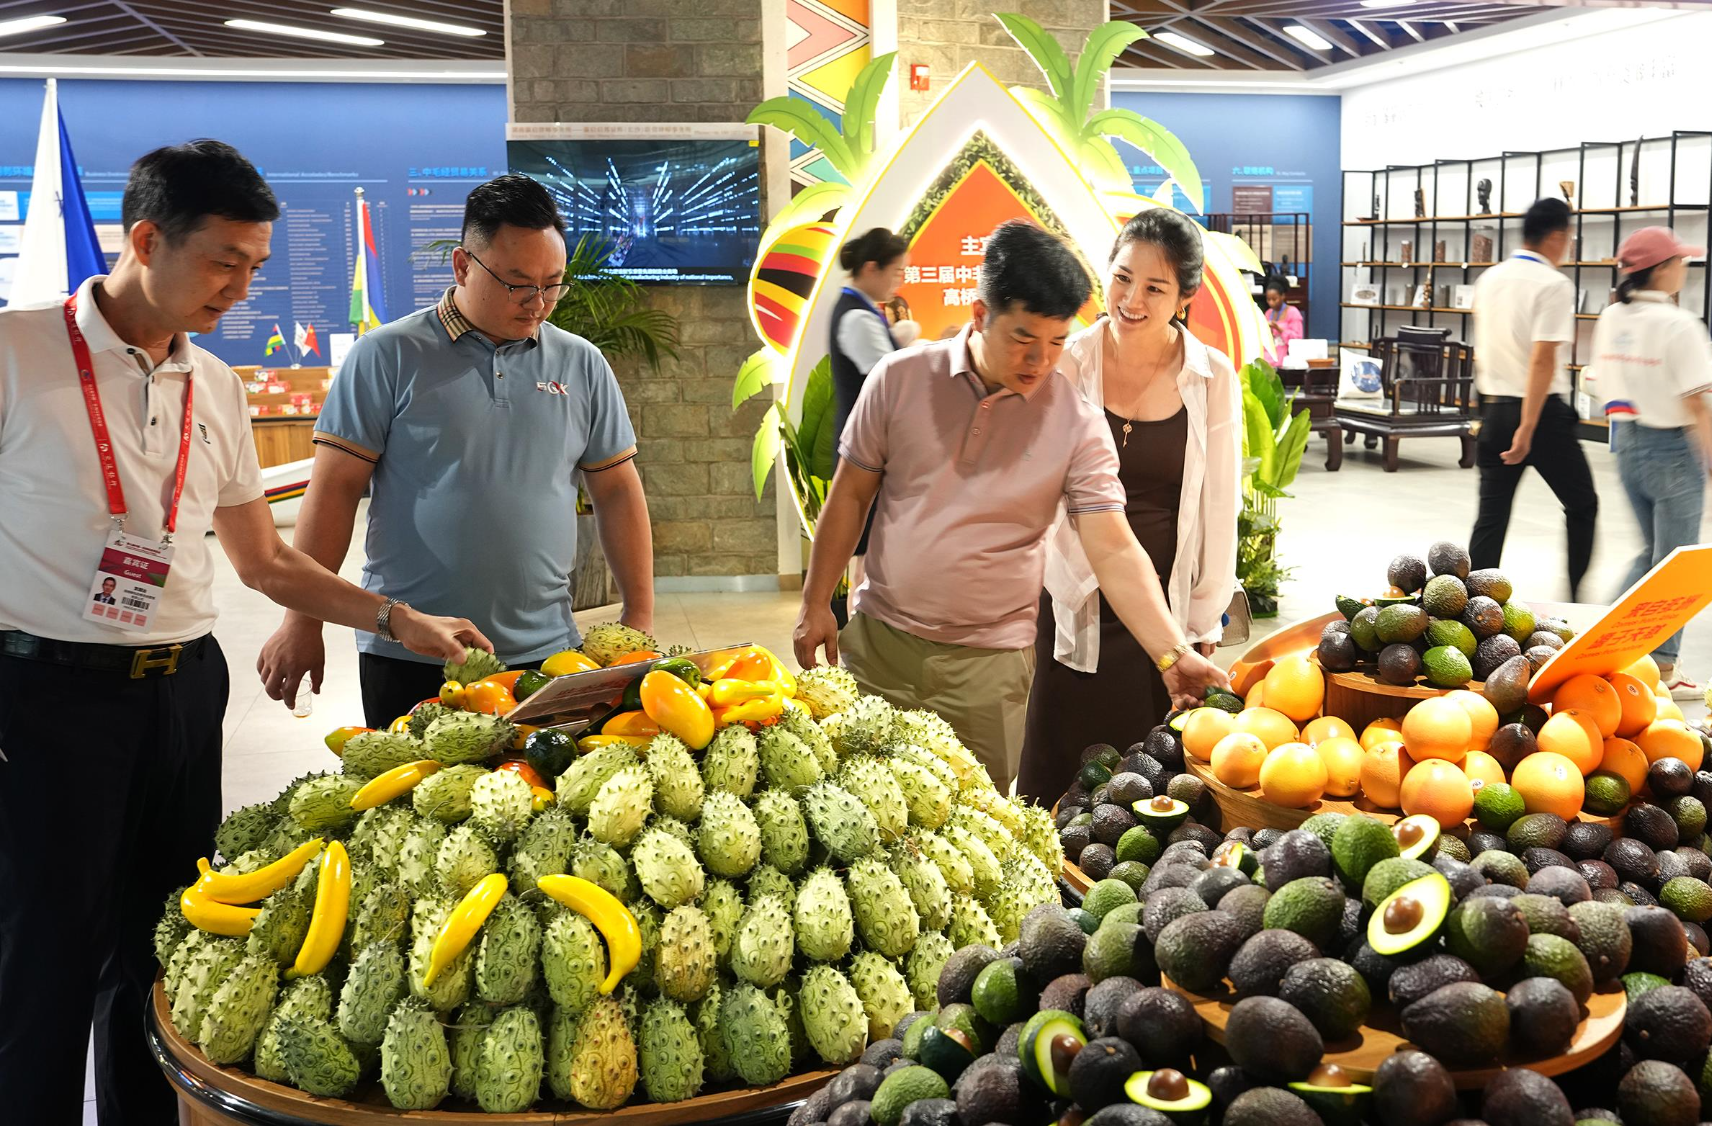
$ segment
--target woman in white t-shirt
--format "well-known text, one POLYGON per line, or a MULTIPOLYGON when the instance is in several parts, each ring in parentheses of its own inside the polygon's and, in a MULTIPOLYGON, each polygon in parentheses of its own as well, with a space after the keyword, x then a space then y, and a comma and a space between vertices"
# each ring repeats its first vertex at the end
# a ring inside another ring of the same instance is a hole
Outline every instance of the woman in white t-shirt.
MULTIPOLYGON (((1600 395, 1605 401, 1621 478, 1645 541, 1623 586, 1630 587, 1678 546, 1699 543, 1707 475, 1712 461, 1712 346, 1705 323, 1674 302, 1687 276, 1687 258, 1704 256, 1706 248, 1684 245, 1668 227, 1647 227, 1627 237, 1619 249, 1618 301, 1601 313, 1594 336, 1594 367, 1600 395)), ((1680 631, 1653 651, 1663 682, 1677 699, 1699 699, 1703 690, 1678 665, 1682 636, 1680 631)))

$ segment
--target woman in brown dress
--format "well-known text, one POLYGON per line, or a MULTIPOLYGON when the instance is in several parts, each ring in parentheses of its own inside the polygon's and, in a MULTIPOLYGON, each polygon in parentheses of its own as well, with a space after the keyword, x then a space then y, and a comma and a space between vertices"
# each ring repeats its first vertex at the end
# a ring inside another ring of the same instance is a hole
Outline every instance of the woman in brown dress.
MULTIPOLYGON (((1231 361, 1189 334, 1184 316, 1202 281, 1202 228, 1172 209, 1144 210, 1124 227, 1114 245, 1105 282, 1108 315, 1068 341, 1059 367, 1091 404, 1105 409, 1128 498, 1125 516, 1159 573, 1174 615, 1189 641, 1210 657, 1235 583, 1236 536, 1241 448, 1241 393, 1231 361)), ((1140 739, 1170 711, 1171 701, 1158 671, 1109 607, 1064 516, 1048 538, 1048 556, 1018 793, 1050 806, 1074 779, 1084 747, 1105 742, 1121 749, 1140 739)))

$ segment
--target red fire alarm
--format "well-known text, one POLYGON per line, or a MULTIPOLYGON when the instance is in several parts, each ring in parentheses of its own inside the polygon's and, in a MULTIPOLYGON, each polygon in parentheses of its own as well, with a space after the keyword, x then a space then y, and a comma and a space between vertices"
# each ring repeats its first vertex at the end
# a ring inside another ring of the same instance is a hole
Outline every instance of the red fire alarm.
POLYGON ((930 69, 927 64, 912 64, 910 68, 910 87, 911 91, 923 92, 929 90, 930 80, 929 81, 930 69))

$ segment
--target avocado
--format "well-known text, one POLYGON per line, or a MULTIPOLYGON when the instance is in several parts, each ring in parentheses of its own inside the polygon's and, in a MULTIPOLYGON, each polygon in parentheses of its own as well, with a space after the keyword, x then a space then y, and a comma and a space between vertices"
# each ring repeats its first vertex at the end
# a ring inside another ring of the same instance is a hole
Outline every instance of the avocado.
MULTIPOLYGON (((1459 619, 1480 640, 1495 636, 1503 636, 1503 614, 1501 604, 1493 598, 1474 592, 1471 584, 1471 596, 1459 619)), ((1515 655, 1520 655, 1521 649, 1514 639, 1508 639, 1515 648, 1515 655)))
POLYGON ((1478 982, 1479 976, 1472 966, 1461 959, 1449 954, 1435 954, 1420 961, 1400 967, 1391 976, 1388 989, 1390 1002, 1400 1010, 1429 995, 1446 985, 1462 982, 1478 982))
POLYGON ((1390 1126, 1440 1126, 1457 1114, 1458 1100, 1454 1082, 1445 1066, 1426 1052, 1406 1048, 1384 1059, 1375 1070, 1372 1082, 1374 1101, 1372 1119, 1390 1126))
POLYGON ((1526 893, 1516 897, 1512 901, 1527 920, 1531 935, 1553 935, 1573 942, 1578 936, 1578 931, 1565 906, 1555 898, 1536 894, 1526 893))
POLYGON ((1138 823, 1159 837, 1168 834, 1182 824, 1188 817, 1190 810, 1187 804, 1166 794, 1159 794, 1148 800, 1134 803, 1132 808, 1138 823))
POLYGON ((1593 976, 1585 958, 1571 941, 1555 934, 1534 933, 1529 936, 1519 972, 1525 976, 1554 978, 1562 983, 1572 993, 1579 1004, 1584 1004, 1593 992, 1593 976))
POLYGON ((1206 706, 1213 707, 1234 714, 1242 711, 1245 705, 1242 698, 1229 690, 1214 686, 1207 690, 1204 702, 1206 706))
POLYGON ((1324 1052, 1322 1037, 1305 1015, 1293 1006, 1275 997, 1249 997, 1237 1002, 1228 1012, 1224 1040, 1226 1050, 1233 1062, 1250 1074, 1268 1082, 1286 1082, 1305 1079, 1319 1062, 1324 1052))
POLYGON ((1387 644, 1378 655, 1378 675, 1383 682, 1398 686, 1413 685, 1421 670, 1421 656, 1410 643, 1387 644))
POLYGON ((1698 837, 1705 829, 1707 821, 1707 811, 1705 805, 1697 798, 1686 794, 1664 797, 1659 803, 1660 807, 1676 822, 1679 834, 1679 840, 1684 842, 1698 837))
POLYGON ((870 1122, 872 1105, 869 1100, 850 1100, 834 1108, 827 1117, 827 1126, 865 1126, 870 1122))
POLYGON ((1465 582, 1471 595, 1488 597, 1501 604, 1508 601, 1513 593, 1512 583, 1496 568, 1487 568, 1473 571, 1466 577, 1465 582))
POLYGON ((1367 931, 1367 941, 1378 954, 1390 956, 1398 955, 1421 946, 1436 935, 1450 910, 1451 889, 1444 877, 1435 871, 1400 887, 1376 906, 1367 931))
POLYGON ((1421 860, 1394 857, 1380 861, 1371 868, 1362 884, 1361 899, 1367 909, 1374 910, 1398 888, 1413 881, 1435 873, 1436 869, 1421 860))
MULTIPOLYGON (((1104 925, 1108 922, 1141 923, 1142 903, 1138 902, 1121 906, 1108 913, 1106 920, 1100 920, 1098 925, 1104 925)), ((1127 864, 1120 864, 1113 869, 1114 873, 1126 866, 1144 870, 1146 866, 1134 861, 1127 864)))
MULTIPOLYGON (((1304 820, 1299 827, 1301 831, 1310 833, 1319 838, 1329 851, 1337 830, 1348 820, 1350 815, 1334 812, 1325 812, 1312 815, 1304 820)), ((1281 843, 1290 833, 1281 833, 1273 844, 1281 843)), ((1329 874, 1326 872, 1311 872, 1306 874, 1329 874)), ((1257 840, 1256 845, 1260 847, 1257 840)))
POLYGON ((1327 949, 1337 933, 1344 911, 1344 895, 1336 883, 1325 877, 1306 877, 1291 882, 1274 891, 1266 907, 1262 923, 1268 929, 1283 929, 1296 932, 1315 944, 1321 950, 1327 949))
POLYGON ((1656 853, 1643 842, 1629 837, 1618 837, 1602 853, 1601 859, 1613 868, 1620 880, 1648 884, 1656 880, 1659 875, 1659 861, 1656 853))
POLYGON ((1218 912, 1206 911, 1176 919, 1161 931, 1154 952, 1159 967, 1173 982, 1190 991, 1201 992, 1212 989, 1224 978, 1229 964, 1244 936, 1241 926, 1234 918, 1218 912))
POLYGON ((1096 759, 1089 761, 1081 766, 1077 775, 1077 781, 1087 790, 1091 792, 1098 787, 1107 783, 1111 777, 1111 771, 1102 763, 1096 759))
POLYGON ((1330 672, 1347 672, 1353 669, 1359 660, 1360 654, 1352 636, 1346 632, 1328 633, 1322 637, 1316 649, 1317 658, 1322 668, 1330 672))
POLYGON ((1010 1123, 1028 1120, 1025 1104, 1035 1104, 1039 1099, 1033 1092, 1024 1090, 1024 1071, 1012 1061, 990 1057, 965 1070, 954 1088, 956 1123, 977 1118, 987 1122, 1010 1123))
POLYGON ((1526 1068, 1506 1068, 1487 1083, 1482 1102, 1482 1116, 1490 1126, 1574 1126, 1575 1116, 1568 1100, 1556 1083, 1537 1072, 1526 1068))
POLYGON ((1350 637, 1358 647, 1368 653, 1376 653, 1384 646, 1377 636, 1377 622, 1380 611, 1377 606, 1366 606, 1350 619, 1350 637))
POLYGON ((1646 803, 1638 803, 1630 807, 1624 817, 1623 826, 1624 836, 1638 840, 1656 851, 1673 849, 1678 845, 1679 834, 1675 821, 1660 807, 1646 803))
POLYGON ((942 968, 936 987, 936 999, 941 1006, 970 1002, 975 981, 988 965, 1001 959, 999 952, 991 947, 977 944, 960 948, 948 959, 942 968))
POLYGON ((1281 887, 1293 880, 1313 876, 1328 876, 1331 872, 1331 854, 1328 843, 1307 829, 1294 829, 1285 833, 1264 852, 1263 864, 1269 886, 1281 887))
POLYGON ((1712 1017, 1703 1001, 1692 991, 1681 986, 1667 985, 1652 990, 1630 1003, 1625 1014, 1623 1036, 1625 1042, 1639 1059, 1659 1059, 1683 1065, 1704 1054, 1712 1040, 1712 1017))
POLYGON ((1098 929, 1101 920, 1080 907, 1073 907, 1068 909, 1070 916, 1087 935, 1092 935, 1098 929))
POLYGON ((1470 898, 1458 905, 1448 916, 1445 934, 1446 949, 1472 967, 1480 976, 1495 977, 1515 965, 1523 956, 1530 933, 1526 918, 1512 902, 1491 897, 1470 898))
POLYGON ((1455 621, 1465 609, 1469 598, 1467 588, 1461 578, 1453 574, 1439 574, 1427 581, 1422 593, 1422 607, 1433 618, 1455 621))
POLYGON ((1680 1069, 1662 1061, 1644 1060, 1635 1065, 1621 1080, 1618 1087, 1618 1109, 1627 1123, 1646 1123, 1650 1126, 1691 1126, 1700 1119, 1700 1097, 1694 1082, 1680 1069))
POLYGON ((1438 541, 1429 548, 1427 561, 1432 574, 1436 576, 1453 576, 1459 580, 1465 580, 1469 577, 1471 562, 1467 550, 1460 545, 1450 541, 1438 541))
POLYGON ((1084 1010, 1086 996, 1092 984, 1085 974, 1076 973, 1063 975, 1049 982, 1041 991, 1039 1005, 1040 1010, 1057 1009, 1070 1012, 1080 1018, 1084 1010))
POLYGON ((971 1003, 982 1018, 997 1026, 1007 1025, 1033 1010, 1038 1001, 1038 994, 1021 970, 1020 959, 1000 958, 990 962, 980 970, 971 990, 971 1003))
POLYGON ((871 1103, 872 1120, 879 1126, 896 1126, 905 1108, 916 1100, 948 1097, 951 1091, 944 1078, 931 1069, 923 1066, 908 1066, 892 1072, 884 1078, 871 1103))
POLYGON ((1124 1103, 1107 1106, 1086 1119, 1082 1126, 1173 1126, 1173 1120, 1168 1116, 1156 1110, 1129 1103, 1124 1103))
POLYGON ((920 1044, 926 1030, 932 1026, 932 1019, 915 1019, 903 1034, 899 1042, 900 1046, 899 1057, 913 1061, 918 1060, 920 1055, 920 1044))
POLYGON ((1621 975, 1620 981, 1625 991, 1626 1003, 1632 1005, 1638 998, 1655 989, 1671 984, 1669 980, 1656 974, 1640 971, 1632 971, 1621 975))
POLYGON ((1174 1122, 1203 1122, 1212 1101, 1211 1091, 1206 1085, 1189 1078, 1174 1068, 1160 1068, 1156 1070, 1138 1070, 1127 1078, 1124 1090, 1130 1102, 1161 1112, 1174 1122))
POLYGON ((1562 843, 1567 832, 1567 821, 1557 814, 1540 812, 1525 815, 1512 824, 1506 834, 1506 840, 1511 850, 1519 854, 1529 848, 1558 849, 1562 843))
POLYGON ((1404 554, 1394 557, 1388 566, 1386 575, 1388 583, 1407 594, 1411 594, 1422 589, 1427 579, 1427 564, 1416 556, 1404 554))
POLYGON ((1375 623, 1376 637, 1386 645, 1401 643, 1412 643, 1425 633, 1428 623, 1428 613, 1419 606, 1404 603, 1385 607, 1380 610, 1375 623))
POLYGON ((1423 814, 1417 814, 1400 819, 1391 826, 1392 835, 1398 840, 1400 858, 1431 861, 1441 836, 1441 828, 1436 818, 1423 814))
POLYGON ((1114 976, 1103 979, 1089 989, 1084 999, 1082 1019, 1087 1033, 1095 1038, 1118 1035, 1117 1018, 1123 1004, 1145 987, 1138 979, 1125 976, 1114 976))
MULTIPOLYGON (((1513 639, 1501 633, 1496 633, 1478 641, 1470 658, 1475 679, 1484 681, 1499 667, 1511 658, 1521 655, 1522 649, 1513 639)), ((1466 613, 1459 623, 1468 628, 1468 617, 1466 613)), ((1501 626, 1501 611, 1497 619, 1501 626)), ((1475 636, 1471 630, 1469 636, 1475 636)))
POLYGON ((1210 908, 1217 907, 1225 894, 1239 886, 1245 886, 1251 883, 1249 877, 1236 868, 1224 867, 1213 867, 1199 874, 1189 886, 1210 908))
POLYGON ((1337 609, 1342 615, 1346 623, 1364 608, 1372 603, 1368 601, 1359 599, 1342 594, 1335 596, 1334 602, 1337 609))
MULTIPOLYGON (((1609 826, 1600 823, 1577 820, 1568 824, 1563 842, 1557 847, 1578 862, 1598 858, 1614 839, 1614 835, 1609 826)), ((1707 859, 1707 871, 1712 874, 1712 859, 1707 859)))
POLYGON ((1494 733, 1487 750, 1507 770, 1512 770, 1517 763, 1537 750, 1536 733, 1524 723, 1516 722, 1501 725, 1494 733))
POLYGON ((1667 880, 1660 890, 1658 898, 1661 906, 1673 912, 1682 920, 1699 924, 1712 917, 1712 889, 1706 883, 1691 876, 1681 875, 1667 880))
POLYGON ((1035 981, 1049 981, 1063 974, 1081 969, 1083 952, 1089 938, 1061 907, 1045 904, 1043 909, 1032 910, 1023 920, 1018 934, 1019 954, 1024 968, 1035 981))
MULTIPOLYGON (((1130 809, 1134 802, 1145 800, 1152 797, 1154 792, 1151 782, 1140 774, 1124 770, 1114 774, 1107 787, 1108 801, 1120 808, 1128 815, 1132 816, 1130 809)), ((1117 841, 1109 841, 1115 846, 1117 841)))
POLYGON ((1528 684, 1531 678, 1533 670, 1525 655, 1519 655, 1504 662, 1486 678, 1482 690, 1487 699, 1501 715, 1518 710, 1526 705, 1528 684))
POLYGON ((1468 657, 1460 648, 1447 644, 1429 648, 1422 658, 1422 664, 1429 682, 1438 687, 1450 689, 1460 688, 1472 679, 1472 667, 1468 657))
POLYGON ((1478 652, 1478 644, 1471 631, 1458 620, 1441 620, 1435 619, 1429 623, 1425 638, 1429 647, 1448 646, 1456 649, 1472 662, 1478 652))
POLYGON ((1224 1126, 1320 1126, 1322 1120, 1299 1095, 1276 1087, 1258 1087, 1242 1093, 1229 1105, 1222 1120, 1224 1126))
POLYGON ((1689 794, 1693 789, 1694 774, 1681 759, 1667 757, 1651 762, 1647 774, 1647 787, 1658 798, 1689 794))
POLYGON ((1323 1063, 1312 1071, 1307 1080, 1289 1083, 1287 1088, 1300 1097, 1319 1117, 1326 1126, 1358 1126, 1366 1117, 1372 1102, 1372 1086, 1356 1082, 1337 1064, 1323 1063))
POLYGON ((1139 980, 1157 980, 1158 970, 1152 948, 1140 925, 1133 923, 1114 923, 1102 926, 1089 939, 1083 953, 1083 972, 1096 985, 1110 978, 1127 977, 1139 980))
POLYGON ((1526 888, 1527 893, 1543 895, 1556 899, 1566 907, 1591 899, 1591 889, 1587 882, 1575 868, 1559 865, 1538 868, 1532 875, 1526 888))
POLYGON ((1251 877, 1260 867, 1260 859, 1255 850, 1241 840, 1228 839, 1215 848, 1210 858, 1212 866, 1232 869, 1251 877))
POLYGON ((1520 644, 1526 641, 1534 632, 1536 620, 1533 611, 1526 604, 1507 600, 1501 600, 1502 611, 1504 619, 1504 627, 1503 632, 1520 644))
POLYGON ((1686 937, 1677 918, 1662 907, 1643 905, 1627 909, 1624 917, 1633 940, 1629 969, 1657 974, 1672 979, 1682 969, 1688 958, 1686 937))
POLYGON ((978 1046, 967 1034, 956 1028, 943 1028, 937 1022, 924 1029, 917 1047, 916 1061, 941 1075, 948 1082, 954 1082, 975 1060, 978 1046))
POLYGON ((1381 860, 1401 855, 1399 845, 1387 826, 1371 817, 1351 816, 1338 826, 1331 843, 1331 854, 1335 870, 1347 887, 1359 889, 1372 866, 1381 860))
POLYGON ((1181 727, 1174 724, 1160 724, 1151 729, 1140 745, 1141 751, 1168 769, 1181 769, 1183 752, 1180 737, 1181 727))
POLYGON ((1294 931, 1285 929, 1264 929, 1248 938, 1233 957, 1228 972, 1230 983, 1238 998, 1262 995, 1277 995, 1279 986, 1285 974, 1296 964, 1319 957, 1321 951, 1314 943, 1294 931))
POLYGON ((1198 1049, 1203 1036, 1203 1024, 1192 1003, 1179 992, 1157 987, 1145 987, 1130 996, 1119 1008, 1117 1018, 1117 1034, 1137 1048, 1145 1060, 1158 1063, 1187 1064, 1192 1053, 1198 1049))
MULTIPOLYGON (((1161 888, 1148 894, 1143 908, 1142 925, 1149 940, 1157 944, 1163 931, 1169 924, 1186 915, 1211 910, 1204 900, 1187 886, 1161 888)), ((1200 874, 1193 873, 1191 880, 1200 874)))
POLYGON ((1596 983, 1610 982, 1626 970, 1631 956, 1632 938, 1623 917, 1623 909, 1609 904, 1590 901, 1568 907, 1568 913, 1577 926, 1579 934, 1576 944, 1587 961, 1596 983))
POLYGON ((1361 975, 1345 962, 1332 958, 1314 958, 1296 964, 1287 971, 1279 986, 1278 997, 1304 1013, 1325 1041, 1338 1041, 1355 1034, 1365 1021, 1371 1006, 1370 990, 1361 975))
POLYGON ((1108 878, 1094 883, 1084 896, 1082 909, 1100 920, 1113 909, 1124 904, 1137 902, 1137 895, 1129 885, 1119 880, 1108 878))
POLYGON ((1187 710, 1173 713, 1167 718, 1166 725, 1173 733, 1180 737, 1194 709, 1187 710))
POLYGON ((1095 1111, 1105 1106, 1126 1100, 1126 1082, 1143 1067, 1141 1057, 1128 1042, 1114 1036, 1089 1040, 1075 1055, 1069 1070, 1069 1090, 1076 1103, 1086 1111, 1095 1111))
POLYGON ((1400 1015, 1404 1034, 1418 1046, 1451 1065, 1466 1066, 1488 1062, 1503 1053, 1509 1034, 1509 1015, 1502 995, 1482 984, 1473 982, 1457 982, 1443 986, 1405 1008, 1400 1015))
POLYGON ((1588 812, 1602 816, 1612 816, 1622 812, 1632 796, 1631 789, 1626 779, 1613 772, 1601 770, 1590 774, 1585 778, 1583 808, 1588 812))
POLYGON ((900 1117, 899 1126, 958 1126, 957 1109, 955 1101, 951 1099, 922 1099, 910 1104, 900 1117))
POLYGON ((829 1106, 835 1107, 854 1100, 870 1100, 883 1079, 880 1069, 872 1065, 858 1062, 843 1069, 827 1086, 829 1106))
POLYGON ((1114 854, 1118 862, 1138 861, 1150 865, 1154 864, 1158 859, 1162 848, 1158 837, 1146 825, 1137 825, 1124 833, 1115 847, 1114 854))
POLYGON ((1071 1012, 1046 1008, 1026 1022, 1019 1040, 1018 1051, 1024 1075, 1054 1096, 1069 1097, 1069 1071, 1075 1058, 1087 1041, 1082 1022, 1071 1012))
POLYGON ((1233 889, 1220 899, 1217 910, 1236 919, 1244 936, 1251 936, 1264 928, 1264 910, 1272 895, 1269 890, 1256 884, 1233 889))
POLYGON ((1559 1055, 1568 1049, 1580 1020, 1580 1009, 1572 993, 1557 979, 1545 977, 1531 977, 1519 981, 1508 990, 1505 1000, 1510 1014, 1510 1036, 1513 1047, 1525 1056, 1538 1058, 1559 1055))
POLYGON ((1114 847, 1125 832, 1137 824, 1135 815, 1121 805, 1108 803, 1096 805, 1090 827, 1092 840, 1114 847))

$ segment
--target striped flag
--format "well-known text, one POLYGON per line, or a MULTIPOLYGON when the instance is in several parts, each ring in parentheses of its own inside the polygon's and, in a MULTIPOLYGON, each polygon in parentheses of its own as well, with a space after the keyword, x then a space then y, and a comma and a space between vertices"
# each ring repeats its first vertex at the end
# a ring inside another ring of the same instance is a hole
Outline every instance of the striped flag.
POLYGON ((264 351, 264 358, 272 355, 276 352, 284 350, 285 342, 280 326, 276 323, 273 327, 272 333, 265 344, 264 351))
POLYGON ((363 189, 359 187, 354 190, 357 196, 356 213, 357 253, 355 258, 349 316, 350 323, 355 327, 358 335, 380 326, 386 319, 381 287, 381 277, 371 218, 363 189))
POLYGON ((319 357, 318 339, 313 324, 305 325, 294 322, 295 347, 300 355, 310 351, 319 357))

